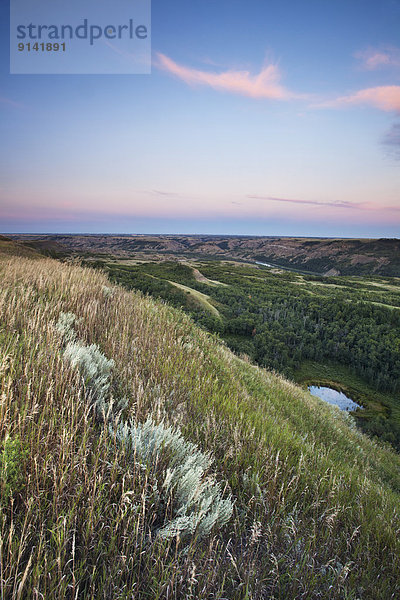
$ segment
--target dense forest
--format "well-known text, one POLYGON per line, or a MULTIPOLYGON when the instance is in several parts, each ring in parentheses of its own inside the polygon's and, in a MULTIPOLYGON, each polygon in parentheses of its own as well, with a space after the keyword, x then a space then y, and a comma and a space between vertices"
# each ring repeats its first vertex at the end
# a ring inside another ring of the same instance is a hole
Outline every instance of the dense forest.
MULTIPOLYGON (((109 275, 113 281, 162 299, 189 312, 197 322, 210 331, 218 333, 235 352, 247 355, 258 364, 291 377, 306 360, 334 361, 347 367, 370 385, 374 390, 384 391, 397 396, 400 391, 400 287, 397 280, 344 278, 325 278, 278 272, 267 269, 211 261, 200 265, 203 281, 196 280, 192 266, 175 262, 155 263, 144 263, 132 266, 108 265, 109 275), (219 318, 196 300, 195 291, 206 295, 219 312, 219 318), (172 283, 188 286, 193 294, 176 287, 172 283)), ((400 425, 394 421, 377 416, 362 423, 365 429, 400 447, 400 425)))

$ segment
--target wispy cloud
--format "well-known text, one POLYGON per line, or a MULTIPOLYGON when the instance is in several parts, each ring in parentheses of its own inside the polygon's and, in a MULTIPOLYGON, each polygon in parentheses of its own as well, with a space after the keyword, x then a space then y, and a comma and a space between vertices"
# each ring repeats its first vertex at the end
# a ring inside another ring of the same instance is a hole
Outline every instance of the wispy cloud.
POLYGON ((21 109, 26 107, 21 103, 17 102, 16 102, 6 97, 2 96, 0 96, 0 104, 1 104, 12 107, 13 108, 17 108, 21 109))
POLYGON ((400 112, 400 86, 394 85, 389 86, 381 86, 363 89, 349 95, 344 96, 328 101, 317 104, 317 107, 337 108, 354 105, 369 105, 384 111, 391 111, 400 112))
POLYGON ((324 207, 331 206, 338 208, 342 208, 359 209, 361 205, 357 203, 345 202, 325 202, 309 200, 299 199, 293 199, 276 197, 257 195, 248 195, 247 197, 252 199, 263 200, 274 202, 290 203, 299 204, 314 205, 324 207))
POLYGON ((385 147, 390 155, 400 160, 400 123, 396 123, 392 125, 389 131, 387 131, 383 137, 382 142, 385 147))
MULTIPOLYGON (((281 75, 278 67, 274 64, 266 64, 258 74, 252 74, 246 70, 237 70, 231 69, 218 72, 197 69, 180 64, 163 54, 158 53, 155 62, 155 66, 182 80, 187 84, 193 86, 205 86, 218 90, 254 98, 280 100, 301 99, 309 99, 314 97, 310 94, 296 94, 281 84, 281 75)), ((317 103, 312 106, 319 108, 325 107, 334 108, 356 105, 368 105, 384 111, 391 111, 400 112, 400 85, 388 85, 367 88, 330 100, 317 103)), ((366 60, 371 69, 380 64, 395 64, 397 59, 393 49, 392 55, 370 51, 366 60)))
POLYGON ((374 70, 385 67, 400 67, 400 48, 392 46, 387 46, 380 49, 370 48, 355 53, 355 58, 359 59, 361 67, 366 70, 374 70))
POLYGON ((383 207, 380 203, 366 202, 329 201, 325 202, 314 200, 297 199, 291 198, 286 198, 249 194, 246 198, 272 202, 283 203, 288 203, 306 205, 318 206, 322 208, 332 207, 342 209, 348 209, 362 211, 379 211, 383 210, 388 211, 400 211, 400 207, 396 206, 387 206, 383 207))
POLYGON ((138 53, 128 52, 120 48, 108 40, 101 40, 103 44, 107 46, 115 53, 121 56, 127 62, 136 64, 140 66, 145 66, 150 70, 151 66, 151 62, 149 58, 145 52, 140 54, 138 53))
POLYGON ((252 74, 248 71, 244 70, 227 70, 219 72, 215 72, 200 70, 189 67, 179 64, 164 54, 158 53, 155 66, 182 80, 189 85, 196 86, 207 86, 219 91, 224 91, 253 98, 286 100, 301 97, 293 93, 280 84, 281 75, 277 66, 273 64, 268 64, 264 66, 258 74, 252 74))
POLYGON ((159 190, 151 190, 150 194, 155 194, 157 195, 171 197, 171 196, 176 197, 180 196, 180 194, 175 193, 175 192, 159 190))

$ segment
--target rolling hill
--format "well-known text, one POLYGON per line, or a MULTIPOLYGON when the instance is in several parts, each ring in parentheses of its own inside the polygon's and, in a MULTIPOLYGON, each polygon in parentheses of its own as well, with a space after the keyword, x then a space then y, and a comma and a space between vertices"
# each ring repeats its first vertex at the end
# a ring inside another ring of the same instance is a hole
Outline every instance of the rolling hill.
POLYGON ((278 267, 292 269, 308 273, 327 275, 367 275, 400 276, 400 239, 346 239, 232 236, 172 235, 60 235, 14 235, 21 243, 34 247, 52 256, 63 256, 67 254, 73 254, 92 258, 147 259, 195 258, 200 259, 215 258, 253 262, 257 261, 271 263, 278 267))

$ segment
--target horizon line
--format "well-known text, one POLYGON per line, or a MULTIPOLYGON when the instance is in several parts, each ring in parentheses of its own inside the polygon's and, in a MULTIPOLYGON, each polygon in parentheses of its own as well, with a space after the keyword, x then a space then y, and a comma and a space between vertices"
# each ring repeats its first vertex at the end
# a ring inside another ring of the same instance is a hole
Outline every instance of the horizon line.
POLYGON ((129 233, 107 232, 89 233, 91 232, 4 232, 0 232, 0 235, 6 236, 19 235, 42 236, 48 235, 71 236, 155 236, 180 236, 184 237, 195 236, 224 237, 266 238, 310 239, 322 240, 327 239, 354 240, 400 240, 400 237, 380 236, 382 237, 360 236, 356 237, 338 236, 289 235, 279 234, 272 235, 250 234, 202 233, 129 233))

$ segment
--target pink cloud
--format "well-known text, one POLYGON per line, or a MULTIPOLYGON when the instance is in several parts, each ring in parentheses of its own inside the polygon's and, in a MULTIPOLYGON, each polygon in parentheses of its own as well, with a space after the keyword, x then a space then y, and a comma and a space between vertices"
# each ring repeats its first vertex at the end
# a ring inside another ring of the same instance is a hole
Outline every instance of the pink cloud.
POLYGON ((204 71, 181 65, 177 63, 165 55, 158 53, 155 65, 159 68, 179 78, 189 85, 198 85, 207 86, 220 91, 225 91, 253 98, 275 99, 286 100, 292 98, 298 97, 280 84, 281 75, 277 66, 272 64, 267 65, 257 74, 253 75, 248 71, 231 70, 223 71, 218 73, 214 72, 204 71))
POLYGON ((367 70, 375 70, 381 67, 400 67, 400 49, 395 47, 387 47, 379 50, 372 48, 355 53, 355 57, 360 59, 362 67, 367 70))
POLYGON ((378 52, 368 57, 365 62, 367 68, 372 69, 374 69, 382 65, 387 65, 391 63, 390 58, 387 54, 381 53, 378 52))
POLYGON ((368 105, 386 111, 393 111, 400 112, 400 86, 393 85, 391 86, 380 86, 371 88, 367 88, 346 96, 340 97, 332 101, 325 102, 318 105, 320 107, 340 107, 350 105, 368 105))

